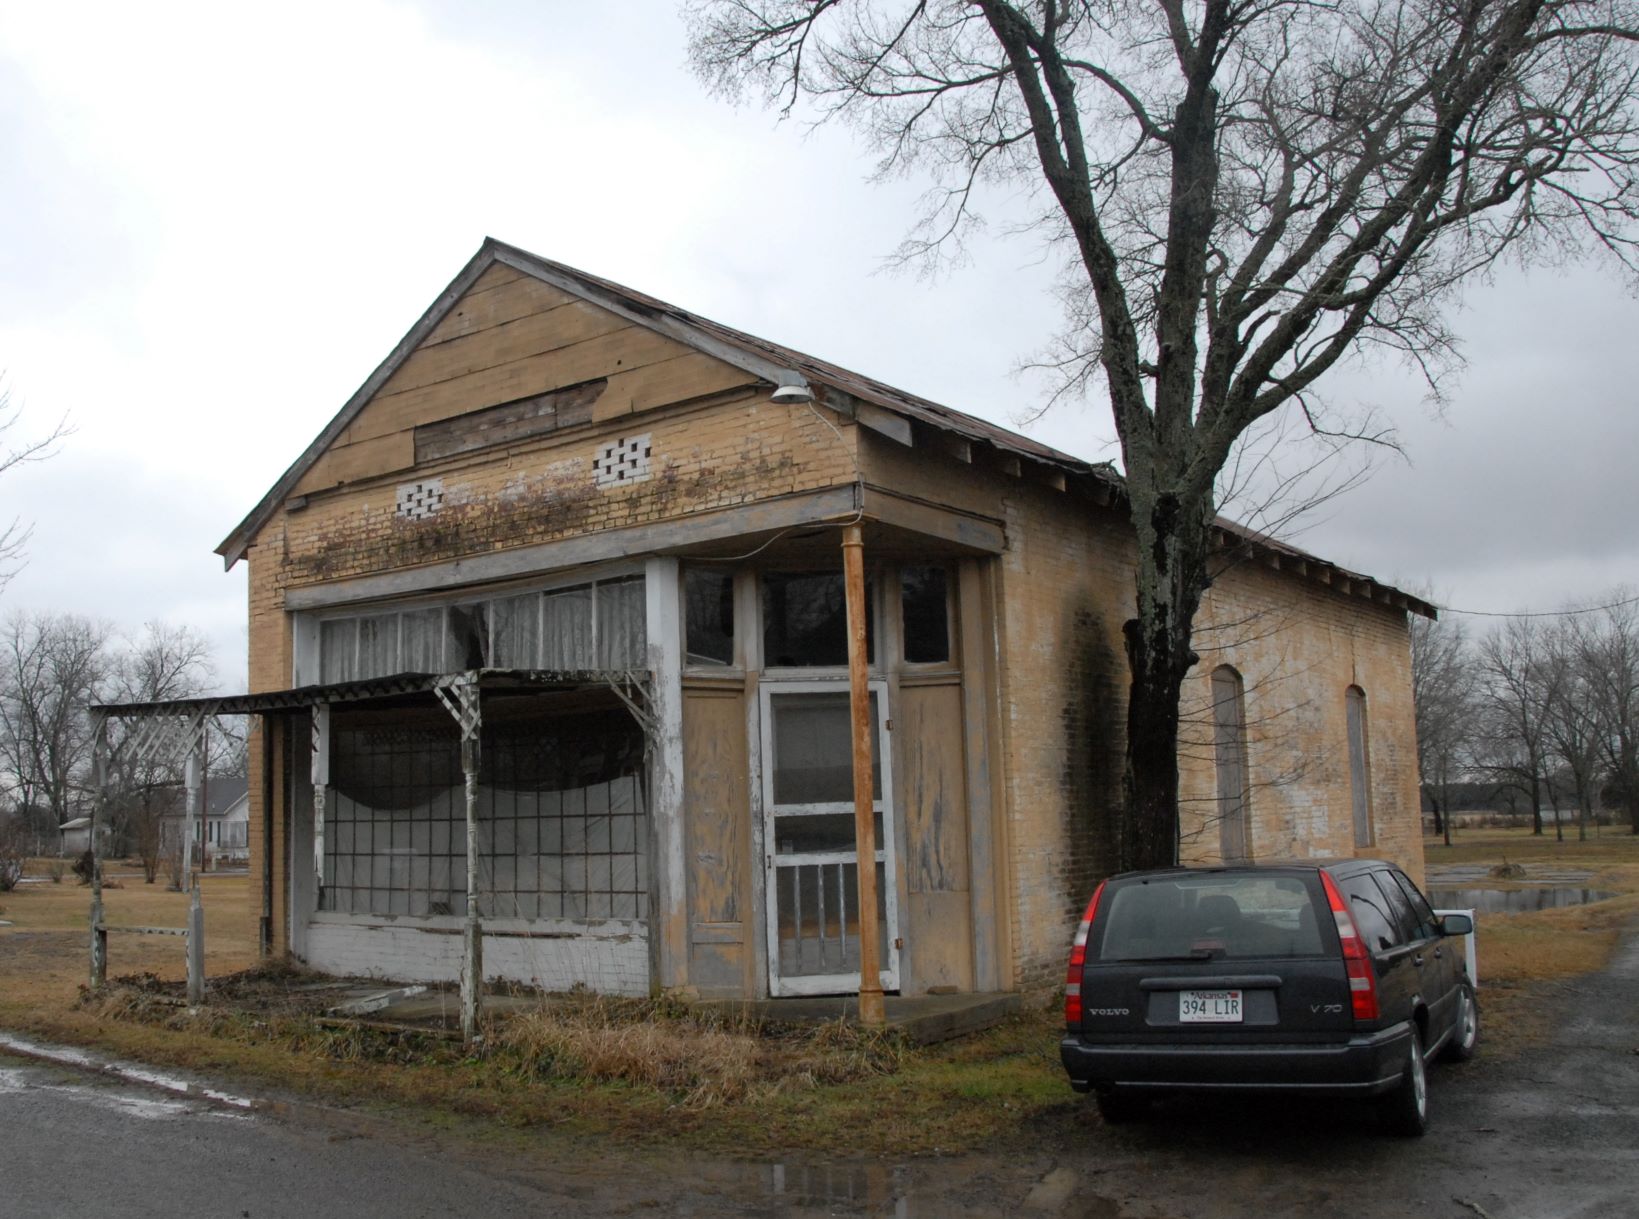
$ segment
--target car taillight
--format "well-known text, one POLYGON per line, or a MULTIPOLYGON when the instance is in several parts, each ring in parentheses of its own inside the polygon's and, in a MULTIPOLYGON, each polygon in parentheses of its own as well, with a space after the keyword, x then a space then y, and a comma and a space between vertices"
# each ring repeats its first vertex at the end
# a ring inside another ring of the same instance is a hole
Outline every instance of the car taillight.
POLYGON ((1322 871, 1321 879, 1337 928, 1350 989, 1354 1019, 1358 1021, 1376 1021, 1380 1012, 1374 964, 1359 933, 1343 896, 1330 875, 1322 871))
POLYGON ((1089 903, 1077 930, 1073 944, 1066 978, 1064 1015, 1066 1024, 1071 1029, 1079 1028, 1082 1018, 1081 982, 1088 937, 1106 882, 1101 882, 1089 903))

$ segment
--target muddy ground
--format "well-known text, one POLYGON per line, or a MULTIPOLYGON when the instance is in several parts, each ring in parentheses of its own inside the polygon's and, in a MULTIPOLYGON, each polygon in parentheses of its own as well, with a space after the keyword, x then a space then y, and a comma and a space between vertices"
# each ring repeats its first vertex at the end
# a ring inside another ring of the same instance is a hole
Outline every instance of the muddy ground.
POLYGON ((1566 985, 1548 999, 1555 1033, 1549 1042, 1514 1057, 1439 1068, 1432 1075, 1433 1129, 1422 1141, 1380 1135, 1368 1115, 1339 1105, 1278 1103, 1173 1104, 1133 1127, 1104 1128, 1089 1104, 1067 1108, 1039 1126, 1037 1144, 1023 1152, 887 1161, 849 1154, 756 1162, 569 1143, 539 1129, 477 1137, 402 1115, 390 1118, 290 1103, 252 1106, 169 1095, 19 1058, 0 1058, 0 1126, 8 1130, 7 1212, 21 1215, 166 1214, 410 1216, 470 1213, 584 1215, 1067 1215, 1137 1219, 1167 1216, 1480 1216, 1495 1219, 1631 1217, 1639 1187, 1639 937, 1630 936, 1607 970, 1566 985))

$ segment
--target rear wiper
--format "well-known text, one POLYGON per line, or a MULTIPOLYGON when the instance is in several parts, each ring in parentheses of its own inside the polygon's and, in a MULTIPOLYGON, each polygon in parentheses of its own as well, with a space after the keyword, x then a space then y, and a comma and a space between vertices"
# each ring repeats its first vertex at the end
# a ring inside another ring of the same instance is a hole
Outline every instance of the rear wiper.
POLYGON ((1124 957, 1116 959, 1129 962, 1167 962, 1200 961, 1212 960, 1216 954, 1222 951, 1217 949, 1193 949, 1188 954, 1171 956, 1124 957))

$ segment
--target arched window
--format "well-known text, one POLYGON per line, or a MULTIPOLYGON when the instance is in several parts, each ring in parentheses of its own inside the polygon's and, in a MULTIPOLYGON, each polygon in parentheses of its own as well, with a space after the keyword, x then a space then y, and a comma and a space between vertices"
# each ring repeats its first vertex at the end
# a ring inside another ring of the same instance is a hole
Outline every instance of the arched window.
POLYGON ((1220 666, 1211 674, 1212 690, 1217 801, 1221 857, 1226 861, 1252 858, 1252 845, 1243 681, 1237 671, 1230 666, 1220 666))
POLYGON ((1368 723, 1365 692, 1357 686, 1350 686, 1346 692, 1346 712, 1350 770, 1352 814, 1355 846, 1359 848, 1371 847, 1373 840, 1370 800, 1368 723))

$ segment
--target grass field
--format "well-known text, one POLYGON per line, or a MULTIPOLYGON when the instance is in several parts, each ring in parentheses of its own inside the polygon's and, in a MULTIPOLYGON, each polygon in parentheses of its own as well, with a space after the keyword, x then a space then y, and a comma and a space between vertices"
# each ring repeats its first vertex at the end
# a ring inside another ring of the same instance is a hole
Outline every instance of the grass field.
MULTIPOLYGON (((549 1127, 570 1136, 675 1141, 745 1154, 858 1143, 863 1129, 877 1153, 897 1154, 1030 1145, 1050 1132, 1097 1126, 1091 1107, 1068 1091, 1057 1059, 1057 1004, 1049 1000, 993 1030, 955 1043, 918 1050, 836 1028, 784 1040, 694 1017, 678 1005, 586 1002, 562 1017, 530 1016, 493 1029, 482 1052, 469 1054, 449 1041, 322 1026, 306 1014, 251 1010, 215 999, 197 1014, 155 998, 151 987, 115 987, 102 997, 86 998, 89 891, 69 877, 59 884, 28 884, 1 896, 0 971, 0 1027, 101 1048, 151 1062, 221 1073, 250 1086, 387 1110, 504 1139, 507 1131, 549 1127)), ((1586 907, 1482 918, 1478 937, 1487 1056, 1503 1060, 1524 1051, 1547 1031, 1542 1000, 1604 964, 1623 927, 1639 915, 1639 838, 1613 831, 1587 843, 1544 841, 1516 831, 1467 830, 1453 847, 1427 843, 1428 864, 1513 862, 1532 868, 1580 868, 1618 898, 1586 907)), ((256 965, 255 886, 244 876, 205 877, 207 973, 220 978, 256 965)), ((110 925, 182 926, 187 900, 120 869, 105 897, 110 925)), ((109 976, 148 975, 175 982, 184 977, 182 940, 175 938, 111 934, 109 976)))

